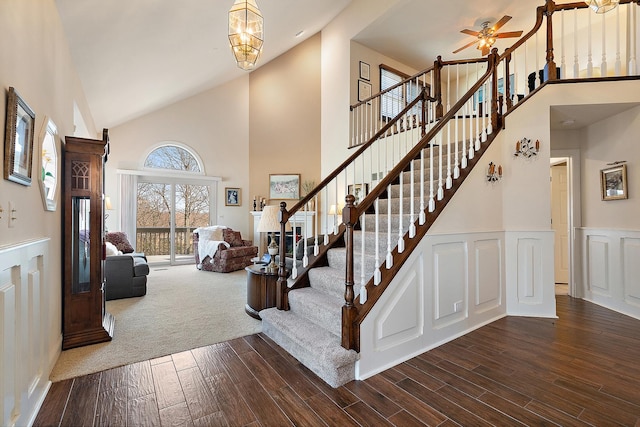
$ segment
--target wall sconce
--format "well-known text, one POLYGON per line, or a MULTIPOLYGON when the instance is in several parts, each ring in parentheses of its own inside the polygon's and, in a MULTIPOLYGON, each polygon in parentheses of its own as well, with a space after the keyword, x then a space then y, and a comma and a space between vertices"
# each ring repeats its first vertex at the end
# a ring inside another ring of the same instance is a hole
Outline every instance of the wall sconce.
POLYGON ((517 141, 514 156, 522 156, 528 158, 537 155, 539 150, 540 144, 539 140, 536 140, 535 144, 532 144, 531 140, 527 138, 521 139, 523 140, 517 141))
POLYGON ((501 165, 496 166, 493 162, 490 162, 488 167, 487 174, 487 181, 490 182, 495 182, 501 179, 502 177, 503 170, 501 165))

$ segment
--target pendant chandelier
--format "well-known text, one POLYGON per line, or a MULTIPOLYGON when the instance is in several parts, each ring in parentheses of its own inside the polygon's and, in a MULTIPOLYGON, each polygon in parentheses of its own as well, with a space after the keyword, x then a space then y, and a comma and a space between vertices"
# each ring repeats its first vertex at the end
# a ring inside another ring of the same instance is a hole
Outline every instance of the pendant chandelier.
POLYGON ((590 8, 595 12, 600 14, 605 13, 613 9, 618 6, 619 0, 586 0, 585 2, 588 6, 590 8))
POLYGON ((263 44, 263 18, 255 0, 236 0, 229 12, 228 27, 228 35, 232 51, 238 66, 244 70, 252 70, 261 53, 263 44))

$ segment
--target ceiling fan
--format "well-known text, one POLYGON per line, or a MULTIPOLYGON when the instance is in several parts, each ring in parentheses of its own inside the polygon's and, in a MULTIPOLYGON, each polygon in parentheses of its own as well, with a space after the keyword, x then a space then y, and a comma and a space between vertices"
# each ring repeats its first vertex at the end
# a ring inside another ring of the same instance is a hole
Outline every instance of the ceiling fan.
POLYGON ((519 37, 522 35, 522 31, 516 31, 497 33, 498 29, 508 22, 513 17, 505 15, 491 27, 489 27, 490 21, 485 21, 482 23, 482 27, 480 31, 475 31, 467 29, 460 30, 462 33, 474 36, 477 39, 458 49, 453 52, 455 54, 477 43, 477 49, 481 51, 483 56, 488 54, 492 45, 493 45, 498 38, 506 38, 519 37))

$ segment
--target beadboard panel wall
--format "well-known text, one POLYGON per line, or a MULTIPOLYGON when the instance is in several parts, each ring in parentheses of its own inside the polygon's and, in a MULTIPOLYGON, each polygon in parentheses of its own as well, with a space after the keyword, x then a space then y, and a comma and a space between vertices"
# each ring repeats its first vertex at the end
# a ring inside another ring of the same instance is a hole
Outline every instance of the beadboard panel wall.
POLYGON ((640 230, 625 230, 590 228, 577 228, 576 237, 580 244, 579 259, 582 275, 581 289, 585 299, 636 318, 640 318, 640 262, 640 230))
POLYGON ((0 248, 0 415, 0 426, 30 425, 36 415, 50 385, 48 377, 53 366, 50 355, 50 341, 47 335, 48 326, 52 321, 47 310, 50 291, 46 285, 49 239, 43 239, 0 248))
POLYGON ((429 235, 423 239, 393 280, 380 300, 361 324, 361 357, 357 364, 357 377, 363 379, 502 317, 506 314, 506 286, 504 268, 504 232, 483 232, 459 234, 429 235))

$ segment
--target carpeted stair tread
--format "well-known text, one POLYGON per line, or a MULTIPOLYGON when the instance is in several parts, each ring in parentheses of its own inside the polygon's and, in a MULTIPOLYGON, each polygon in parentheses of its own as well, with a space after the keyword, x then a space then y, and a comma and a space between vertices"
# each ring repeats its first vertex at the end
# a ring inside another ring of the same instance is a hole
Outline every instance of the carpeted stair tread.
MULTIPOLYGON (((308 273, 309 275, 309 282, 312 288, 319 290, 335 297, 344 299, 345 287, 345 271, 327 266, 310 269, 308 273)), ((354 294, 358 296, 360 288, 360 280, 354 280, 354 294)), ((359 279, 359 276, 353 276, 356 277, 359 279)))
POLYGON ((325 381, 333 387, 339 387, 355 378, 355 362, 359 359, 359 354, 352 350, 346 350, 340 345, 341 339, 332 333, 307 319, 289 311, 284 311, 271 308, 259 312, 263 322, 263 332, 270 338, 325 381))
POLYGON ((301 316, 305 316, 311 321, 320 327, 323 327, 333 333, 340 338, 342 329, 341 320, 341 311, 344 304, 344 297, 340 298, 330 294, 311 287, 289 291, 288 296, 291 311, 297 315, 301 316))

